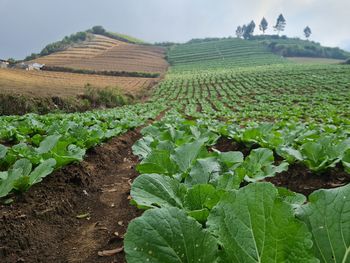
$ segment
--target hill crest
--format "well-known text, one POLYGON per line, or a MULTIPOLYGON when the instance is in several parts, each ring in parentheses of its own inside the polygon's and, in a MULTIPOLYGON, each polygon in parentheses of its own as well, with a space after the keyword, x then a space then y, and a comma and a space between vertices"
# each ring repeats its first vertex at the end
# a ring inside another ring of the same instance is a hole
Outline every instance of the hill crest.
POLYGON ((95 26, 90 29, 72 34, 70 36, 66 36, 61 40, 48 44, 38 53, 33 53, 25 58, 24 61, 28 61, 32 60, 58 52, 66 50, 72 47, 77 44, 81 44, 81 43, 90 39, 95 35, 99 35, 103 36, 122 42, 133 44, 138 44, 147 45, 147 43, 137 38, 124 34, 116 33, 105 30, 102 26, 95 26))

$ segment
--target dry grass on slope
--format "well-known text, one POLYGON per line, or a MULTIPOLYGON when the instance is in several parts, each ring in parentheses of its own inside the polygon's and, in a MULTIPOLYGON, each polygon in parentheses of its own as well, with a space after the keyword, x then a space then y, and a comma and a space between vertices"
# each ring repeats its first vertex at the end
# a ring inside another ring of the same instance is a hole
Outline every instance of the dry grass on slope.
POLYGON ((39 58, 33 61, 49 66, 62 67, 77 69, 82 69, 100 71, 117 71, 136 72, 159 73, 164 73, 169 65, 164 58, 165 54, 165 48, 144 45, 130 44, 95 34, 93 38, 71 47, 64 51, 59 52, 39 58))
POLYGON ((89 83, 93 86, 98 88, 113 87, 119 87, 122 91, 134 94, 138 94, 142 90, 151 87, 154 83, 156 79, 146 78, 118 77, 94 75, 81 74, 57 72, 41 71, 26 71, 22 70, 0 69, 0 94, 15 94, 26 95, 34 97, 50 97, 54 96, 61 97, 65 97, 76 96, 83 93, 85 89, 85 85, 89 83))

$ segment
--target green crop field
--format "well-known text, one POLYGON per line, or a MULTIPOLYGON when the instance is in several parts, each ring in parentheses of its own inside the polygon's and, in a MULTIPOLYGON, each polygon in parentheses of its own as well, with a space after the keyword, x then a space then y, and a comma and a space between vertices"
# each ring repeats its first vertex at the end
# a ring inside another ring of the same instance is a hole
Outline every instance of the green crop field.
POLYGON ((83 159, 86 150, 132 129, 144 125, 140 137, 132 147, 133 154, 138 157, 137 171, 139 175, 132 183, 130 193, 131 204, 145 213, 130 222, 124 240, 126 262, 205 262, 350 262, 350 185, 350 66, 337 64, 300 64, 274 54, 258 41, 249 41, 237 39, 223 39, 175 45, 168 49, 167 57, 171 66, 163 81, 155 88, 149 101, 116 109, 70 114, 29 115, 0 117, 0 197, 7 200, 22 192, 31 191, 30 187, 38 183, 45 184, 45 177, 63 166, 83 159))
POLYGON ((248 42, 241 39, 225 39, 223 40, 211 41, 200 43, 194 43, 182 45, 178 45, 171 48, 168 53, 168 59, 171 65, 173 65, 171 72, 186 71, 211 70, 218 68, 236 68, 248 66, 258 66, 274 64, 287 63, 288 61, 268 51, 266 47, 256 41, 248 42))
POLYGON ((300 119, 311 119, 323 121, 341 118, 349 118, 349 92, 350 68, 346 66, 335 66, 321 65, 315 66, 292 64, 278 64, 271 66, 241 68, 236 70, 228 69, 218 69, 196 73, 168 74, 167 78, 159 87, 154 94, 155 100, 173 101, 176 108, 184 107, 187 115, 200 117, 204 113, 213 117, 229 119, 241 122, 247 120, 267 120, 288 119, 292 117, 300 119), (201 111, 197 112, 198 107, 201 111))

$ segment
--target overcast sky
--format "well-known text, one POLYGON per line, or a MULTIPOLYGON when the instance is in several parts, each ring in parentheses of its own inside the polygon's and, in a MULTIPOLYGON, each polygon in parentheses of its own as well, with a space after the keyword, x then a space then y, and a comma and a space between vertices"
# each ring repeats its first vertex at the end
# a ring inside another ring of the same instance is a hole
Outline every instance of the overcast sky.
POLYGON ((107 30, 128 34, 151 42, 170 41, 183 42, 192 38, 229 36, 233 35, 237 26, 248 22, 253 19, 259 23, 263 15, 267 18, 270 28, 269 33, 279 14, 283 13, 287 21, 287 26, 285 32, 288 36, 297 36, 302 37, 303 28, 308 24, 313 32, 312 39, 328 46, 339 46, 350 50, 350 0, 208 0, 90 0, 0 0, 0 58, 22 58, 33 52, 38 52, 48 43, 62 39, 66 35, 87 29, 95 25, 103 25, 107 30))

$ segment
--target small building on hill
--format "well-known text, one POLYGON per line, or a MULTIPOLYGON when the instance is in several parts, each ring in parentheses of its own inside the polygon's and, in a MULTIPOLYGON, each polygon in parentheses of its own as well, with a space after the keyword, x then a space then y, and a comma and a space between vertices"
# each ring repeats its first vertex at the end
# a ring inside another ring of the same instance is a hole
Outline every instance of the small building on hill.
POLYGON ((31 63, 31 67, 34 69, 32 70, 40 70, 46 65, 38 63, 34 63, 32 65, 31 63))
POLYGON ((29 71, 34 70, 38 70, 38 71, 42 69, 45 65, 44 64, 34 63, 28 63, 30 64, 24 63, 23 62, 21 63, 16 64, 16 68, 21 69, 23 69, 29 71))
POLYGON ((27 64, 26 66, 26 70, 38 70, 38 71, 42 69, 42 67, 46 66, 44 64, 34 63, 30 63, 32 64, 27 64))
POLYGON ((0 59, 0 68, 5 69, 3 68, 8 68, 9 64, 9 62, 5 60, 0 59))

